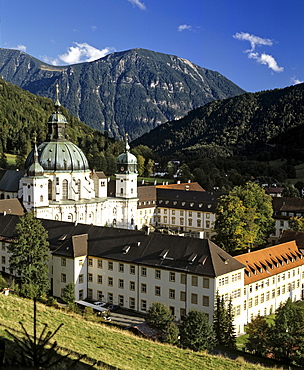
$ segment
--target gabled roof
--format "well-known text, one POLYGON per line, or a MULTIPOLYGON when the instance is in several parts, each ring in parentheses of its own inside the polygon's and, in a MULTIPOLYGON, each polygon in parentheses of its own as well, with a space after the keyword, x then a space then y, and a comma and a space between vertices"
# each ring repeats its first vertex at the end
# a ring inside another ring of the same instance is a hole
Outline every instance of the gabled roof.
POLYGON ((0 213, 4 213, 6 212, 8 214, 23 215, 24 214, 24 210, 20 202, 17 198, 14 198, 10 199, 6 199, 0 200, 0 213))
MULTIPOLYGON (((139 231, 80 224, 58 221, 41 219, 42 224, 48 232, 50 247, 54 255, 74 257, 86 254, 85 247, 87 238, 88 255, 90 256, 160 268, 188 272, 211 277, 215 277, 244 268, 242 264, 209 240, 190 238, 154 233, 147 235, 139 231)), ((0 236, 9 239, 13 239, 15 235, 15 226, 19 219, 17 216, 8 215, 0 217, 0 236)))
POLYGON ((273 276, 280 273, 304 264, 303 256, 294 240, 289 242, 284 243, 252 252, 243 254, 235 257, 234 258, 241 263, 246 266, 245 271, 245 285, 250 284, 259 280, 273 276))
MULTIPOLYGON (((156 187, 154 186, 142 186, 137 188, 137 195, 139 199, 139 203, 145 202, 152 201, 156 201, 156 187)), ((138 206, 138 208, 142 208, 146 207, 146 205, 140 204, 138 206)))
POLYGON ((274 212, 294 212, 298 211, 300 212, 304 212, 304 198, 300 198, 282 197, 273 197, 272 201, 274 212))
POLYGON ((284 243, 295 240, 297 245, 300 249, 304 249, 304 232, 298 231, 288 230, 284 230, 279 240, 281 242, 279 243, 284 243))
POLYGON ((1 170, 2 176, 0 180, 0 190, 8 192, 18 192, 19 186, 19 181, 24 175, 23 171, 13 170, 1 170))

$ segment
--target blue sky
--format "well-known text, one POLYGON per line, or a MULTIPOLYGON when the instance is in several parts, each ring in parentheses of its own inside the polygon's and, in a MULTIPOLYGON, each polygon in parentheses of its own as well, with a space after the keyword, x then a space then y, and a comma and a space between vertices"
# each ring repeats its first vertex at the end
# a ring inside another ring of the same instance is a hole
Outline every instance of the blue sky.
POLYGON ((174 55, 187 59, 199 66, 217 71, 247 91, 258 91, 284 87, 304 81, 304 0, 251 0, 68 0, 0 0, 0 47, 19 49, 39 59, 52 64, 62 65, 94 60, 114 51, 122 51, 134 48, 143 48, 174 55))

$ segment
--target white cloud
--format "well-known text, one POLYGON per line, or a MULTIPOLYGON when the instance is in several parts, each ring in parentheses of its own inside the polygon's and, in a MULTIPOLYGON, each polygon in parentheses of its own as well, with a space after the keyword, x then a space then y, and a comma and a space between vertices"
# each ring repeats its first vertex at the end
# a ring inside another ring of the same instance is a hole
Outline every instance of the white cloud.
POLYGON ((300 84, 304 82, 304 81, 302 81, 296 78, 297 77, 292 77, 291 79, 291 83, 294 85, 300 84))
POLYGON ((142 10, 146 10, 146 7, 144 3, 139 0, 128 0, 129 2, 135 6, 139 7, 142 10))
POLYGON ((180 25, 178 28, 178 31, 181 32, 185 30, 192 30, 192 26, 190 25, 182 24, 184 25, 180 25))
POLYGON ((6 47, 9 49, 19 50, 25 52, 26 52, 27 48, 25 45, 19 44, 19 45, 12 47, 6 47))
POLYGON ((69 47, 66 53, 59 55, 58 58, 53 59, 46 56, 43 57, 43 60, 47 63, 54 65, 58 65, 63 63, 68 64, 73 64, 85 62, 90 62, 99 59, 103 57, 111 52, 115 51, 115 48, 107 47, 101 50, 98 49, 86 43, 80 43, 74 42, 74 46, 69 47))
POLYGON ((97 26, 91 26, 91 29, 94 33, 97 29, 97 26))
POLYGON ((256 45, 257 46, 264 45, 271 46, 273 45, 273 41, 269 39, 263 38, 257 37, 259 36, 252 35, 248 33, 240 32, 241 33, 236 33, 233 37, 239 40, 245 41, 249 41, 251 45, 251 51, 255 50, 256 45))
POLYGON ((283 72, 284 70, 284 68, 283 67, 279 67, 275 59, 271 55, 264 53, 263 52, 260 56, 258 53, 252 53, 252 52, 248 54, 248 56, 250 59, 254 59, 259 63, 265 65, 266 65, 275 72, 283 72))
POLYGON ((266 65, 275 72, 283 72, 285 68, 279 66, 277 62, 273 56, 266 53, 261 53, 256 52, 256 47, 261 46, 273 46, 273 41, 269 39, 256 36, 248 33, 241 32, 236 34, 232 36, 238 40, 245 41, 243 40, 250 42, 252 48, 244 52, 248 53, 248 58, 256 60, 259 64, 266 65))

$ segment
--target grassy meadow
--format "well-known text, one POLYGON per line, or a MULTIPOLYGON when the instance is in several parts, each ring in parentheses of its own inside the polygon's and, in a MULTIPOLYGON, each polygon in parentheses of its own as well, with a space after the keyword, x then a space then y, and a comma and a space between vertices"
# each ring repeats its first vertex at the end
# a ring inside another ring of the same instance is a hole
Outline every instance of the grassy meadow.
MULTIPOLYGON (((241 357, 234 361, 220 357, 212 356, 202 352, 194 352, 190 350, 183 350, 176 347, 142 339, 124 330, 108 325, 87 321, 77 314, 71 314, 61 310, 38 303, 37 306, 38 336, 41 332, 44 323, 47 323, 52 333, 61 323, 65 324, 54 337, 59 346, 86 355, 91 358, 122 370, 157 370, 161 369, 166 370, 197 370, 212 370, 216 369, 225 370, 257 370, 266 368, 246 363, 241 357)), ((33 334, 33 301, 16 297, 12 295, 8 296, 0 295, 0 337, 10 338, 4 329, 7 329, 18 336, 21 328, 19 322, 23 323, 29 333, 33 334)), ((95 365, 94 369, 107 367, 99 367, 95 365)))

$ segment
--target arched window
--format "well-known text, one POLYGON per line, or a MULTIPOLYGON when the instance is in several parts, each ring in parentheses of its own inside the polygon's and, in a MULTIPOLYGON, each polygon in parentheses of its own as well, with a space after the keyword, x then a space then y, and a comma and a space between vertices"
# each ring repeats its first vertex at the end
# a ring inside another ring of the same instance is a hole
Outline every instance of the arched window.
POLYGON ((32 202, 31 201, 31 197, 32 196, 28 195, 28 203, 32 202))
POLYGON ((116 219, 114 217, 113 222, 113 226, 116 226, 116 219))
POLYGON ((2 193, 1 192, 0 199, 4 199, 4 193, 2 193))
POLYGON ((53 184, 52 180, 48 180, 48 200, 52 200, 53 198, 53 184))
POLYGON ((43 202, 43 195, 41 195, 40 198, 40 202, 43 202))
POLYGON ((123 188, 120 189, 120 193, 122 196, 123 192, 123 188))
POLYGON ((6 199, 10 199, 10 197, 11 196, 7 195, 6 199))
POLYGON ((67 200, 68 198, 68 182, 65 178, 62 183, 62 198, 63 200, 67 200))
POLYGON ((73 216, 70 212, 70 214, 68 214, 68 221, 73 222, 73 216))

